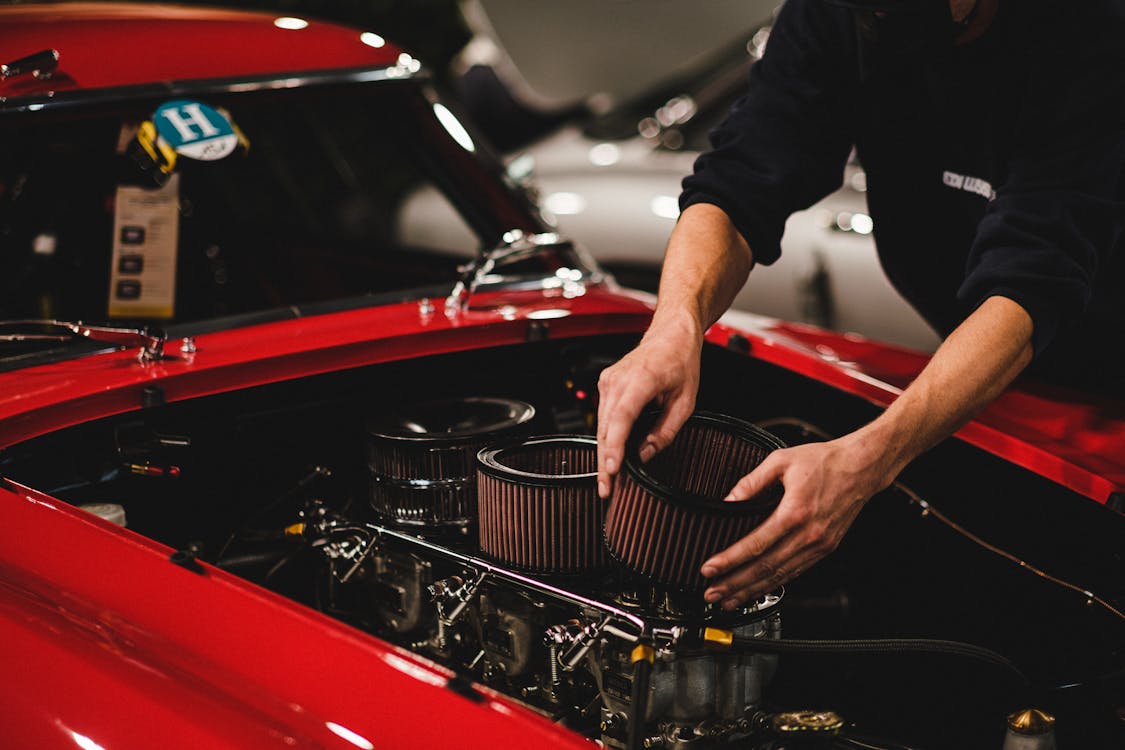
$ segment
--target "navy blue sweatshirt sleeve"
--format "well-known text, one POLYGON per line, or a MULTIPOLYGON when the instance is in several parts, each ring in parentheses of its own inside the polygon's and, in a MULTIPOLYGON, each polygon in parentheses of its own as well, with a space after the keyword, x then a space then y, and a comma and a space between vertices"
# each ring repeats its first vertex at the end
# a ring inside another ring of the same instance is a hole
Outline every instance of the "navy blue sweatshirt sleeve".
MULTIPOLYGON (((1005 296, 1017 302, 1029 313, 1034 323, 1033 344, 1037 356, 1049 346, 1059 331, 1080 324, 1097 286, 1106 285, 1098 276, 1122 265, 1110 255, 1121 252, 1121 239, 1125 226, 1125 35, 1120 12, 1086 19, 1072 7, 1066 26, 1056 23, 1047 35, 1036 39, 1030 84, 1006 166, 1006 175, 977 230, 958 299, 967 315, 990 296, 1005 296)), ((1089 11, 1093 14, 1099 0, 1091 0, 1089 11)))
POLYGON ((840 186, 851 143, 847 116, 849 81, 856 67, 850 46, 855 41, 845 12, 825 6, 822 0, 787 0, 772 28, 763 57, 751 67, 747 94, 734 105, 726 120, 710 133, 712 148, 697 159, 692 173, 683 180, 680 209, 701 202, 721 207, 750 246, 756 263, 770 264, 779 257, 782 232, 790 213, 806 208, 840 186))

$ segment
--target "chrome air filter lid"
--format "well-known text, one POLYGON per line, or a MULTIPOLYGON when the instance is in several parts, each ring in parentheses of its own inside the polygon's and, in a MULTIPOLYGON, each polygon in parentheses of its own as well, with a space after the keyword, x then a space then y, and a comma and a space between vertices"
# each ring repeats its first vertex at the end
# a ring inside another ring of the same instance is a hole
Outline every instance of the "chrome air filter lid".
POLYGON ((467 528, 476 517, 476 454, 485 446, 500 440, 512 439, 526 433, 535 414, 534 406, 518 400, 492 397, 466 397, 416 403, 372 419, 368 423, 368 464, 372 477, 372 506, 385 521, 412 526, 452 526, 467 528))

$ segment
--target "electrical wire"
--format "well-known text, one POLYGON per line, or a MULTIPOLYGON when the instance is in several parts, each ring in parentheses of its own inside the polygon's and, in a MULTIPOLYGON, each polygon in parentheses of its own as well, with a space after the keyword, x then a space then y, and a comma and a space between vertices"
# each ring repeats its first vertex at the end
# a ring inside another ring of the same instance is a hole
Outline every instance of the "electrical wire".
MULTIPOLYGON (((905 495, 912 503, 920 508, 922 517, 930 517, 982 548, 1013 563, 1022 569, 1053 584, 1084 596, 1086 604, 1097 604, 1120 619, 1125 620, 1125 613, 1104 598, 1089 590, 1053 575, 1021 559, 1015 555, 983 539, 955 522, 903 483, 896 481, 890 486, 905 495)), ((799 419, 787 417, 760 421, 756 423, 764 429, 781 425, 797 427, 824 440, 831 440, 835 437, 819 427, 799 419)))
POLYGON ((845 748, 848 750, 917 750, 917 748, 897 743, 886 744, 887 741, 881 740, 875 740, 868 738, 861 738, 854 736, 845 736, 837 739, 835 744, 839 747, 845 748), (880 744, 872 744, 877 742, 880 744))
POLYGON ((1021 568, 1049 582, 1066 589, 1081 594, 1085 599, 1087 604, 1098 604, 1120 619, 1125 620, 1125 613, 1100 596, 1091 591, 1057 577, 984 540, 975 534, 961 526, 946 516, 908 487, 896 481, 892 486, 904 494, 921 509, 923 517, 932 517, 981 547, 1017 565, 1021 568))
POLYGON ((274 549, 261 552, 248 553, 241 555, 227 557, 217 562, 215 566, 230 571, 266 563, 273 563, 291 552, 290 548, 280 550, 274 549))
POLYGON ((232 545, 244 531, 243 527, 251 520, 258 518, 280 505, 284 502, 295 497, 315 480, 332 476, 332 471, 326 467, 315 466, 301 479, 294 485, 262 507, 256 509, 241 521, 231 532, 219 550, 215 558, 216 563, 221 562, 232 545))
POLYGON ((284 567, 299 556, 307 548, 303 546, 297 548, 277 561, 266 573, 263 578, 263 583, 267 582, 284 567))

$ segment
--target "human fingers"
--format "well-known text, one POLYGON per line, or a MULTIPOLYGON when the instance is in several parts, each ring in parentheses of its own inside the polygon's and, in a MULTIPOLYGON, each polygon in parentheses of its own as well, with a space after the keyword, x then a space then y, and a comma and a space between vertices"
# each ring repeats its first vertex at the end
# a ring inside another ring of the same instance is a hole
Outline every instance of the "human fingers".
POLYGON ((800 495, 790 491, 767 521, 730 547, 714 556, 703 565, 702 573, 713 580, 703 595, 710 602, 721 601, 730 608, 787 582, 835 549, 843 532, 813 511, 811 505, 800 495))
POLYGON ((693 412, 695 403, 695 388, 685 387, 671 397, 665 405, 664 410, 650 430, 639 449, 639 456, 642 462, 646 462, 670 444, 679 430, 693 412))
MULTIPOLYGON (((605 498, 609 496, 612 479, 620 469, 623 459, 625 444, 633 425, 641 411, 654 395, 652 385, 632 377, 622 388, 613 381, 615 375, 611 374, 606 391, 612 395, 604 410, 599 409, 598 454, 598 492, 600 497, 605 498)), ((600 384, 606 380, 605 374, 600 384)))
POLYGON ((793 531, 798 524, 798 520, 793 518, 780 505, 759 526, 727 548, 713 555, 702 564, 700 572, 705 578, 716 578, 754 559, 764 556, 770 549, 793 531))
POLYGON ((598 397, 596 419, 597 426, 596 435, 598 442, 598 451, 599 467, 603 458, 601 448, 609 422, 609 415, 612 411, 619 394, 612 381, 612 367, 603 372, 599 378, 598 387, 598 397))
POLYGON ((721 602, 722 608, 730 610, 739 607, 795 579, 819 560, 821 555, 805 546, 793 535, 761 557, 745 564, 712 583, 705 594, 707 602, 721 602))
POLYGON ((732 502, 747 500, 767 488, 774 482, 780 480, 787 465, 786 454, 780 451, 773 451, 757 467, 738 481, 726 496, 725 501, 732 502))
POLYGON ((603 372, 599 379, 599 402, 597 416, 596 451, 597 459, 597 484, 599 496, 603 498, 607 497, 609 493, 610 474, 606 468, 606 464, 608 448, 607 434, 610 422, 610 415, 613 411, 620 392, 614 387, 612 377, 612 367, 603 372))

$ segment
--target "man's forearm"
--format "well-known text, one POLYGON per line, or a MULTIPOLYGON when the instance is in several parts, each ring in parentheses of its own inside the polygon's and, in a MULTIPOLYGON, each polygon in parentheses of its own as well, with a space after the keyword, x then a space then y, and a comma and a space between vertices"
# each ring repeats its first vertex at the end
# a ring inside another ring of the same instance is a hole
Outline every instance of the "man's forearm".
POLYGON ((1027 312, 1013 300, 997 296, 988 299, 948 337, 919 376, 880 417, 848 437, 878 453, 877 462, 888 484, 909 461, 953 433, 977 412, 997 397, 1026 366, 1032 358, 1032 321, 1027 312))
POLYGON ((654 400, 660 403, 663 411, 640 446, 639 456, 645 461, 668 445, 693 410, 699 381, 700 356, 704 330, 726 310, 746 278, 753 263, 750 249, 724 212, 709 204, 694 204, 684 211, 670 237, 663 267, 656 312, 641 344, 612 366, 603 371, 599 381, 598 426, 598 495, 608 498, 612 480, 622 465, 625 442, 640 412, 654 400))
POLYGON ((722 210, 710 204, 694 204, 686 209, 677 223, 669 240, 664 261, 653 328, 689 323, 702 332, 725 312, 744 283, 752 266, 752 254, 745 241, 722 210))
POLYGON ((858 430, 831 441, 809 443, 775 451, 732 489, 729 500, 744 501, 776 481, 785 488, 779 505, 764 522, 744 538, 704 562, 700 573, 713 580, 704 597, 730 610, 792 579, 835 549, 866 501, 891 483, 907 462, 952 433, 1001 392, 1031 360, 1032 320, 1020 305, 1004 297, 992 297, 977 309, 943 344, 917 379, 880 417, 858 430))

